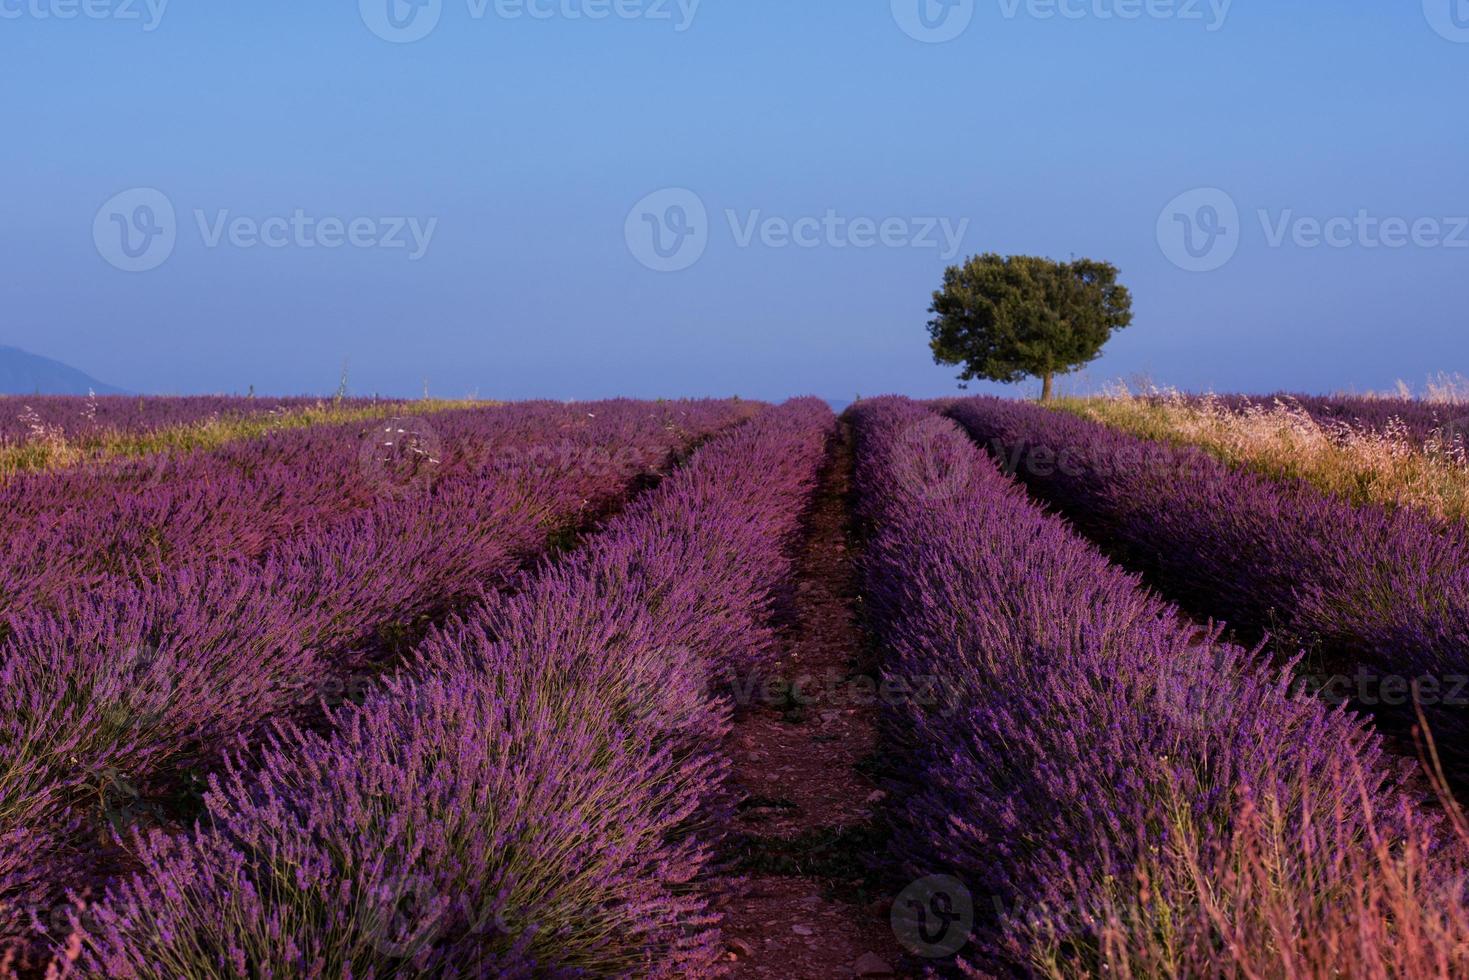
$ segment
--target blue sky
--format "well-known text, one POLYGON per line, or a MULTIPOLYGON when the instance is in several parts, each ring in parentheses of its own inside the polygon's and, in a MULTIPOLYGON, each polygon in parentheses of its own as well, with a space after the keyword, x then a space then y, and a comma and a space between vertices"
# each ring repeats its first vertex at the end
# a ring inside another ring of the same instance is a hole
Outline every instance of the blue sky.
POLYGON ((0 0, 0 269, 0 338, 136 391, 331 391, 345 359, 354 393, 413 394, 523 396, 940 394, 954 390, 953 370, 931 364, 924 326, 929 295, 949 262, 978 251, 1090 256, 1116 262, 1135 295, 1136 319, 1087 373, 1095 381, 1144 373, 1161 382, 1223 390, 1378 388, 1440 370, 1468 370, 1469 134, 1460 105, 1469 80, 1469 0, 961 0, 950 10, 933 0, 458 0, 210 3, 176 0, 0 0))

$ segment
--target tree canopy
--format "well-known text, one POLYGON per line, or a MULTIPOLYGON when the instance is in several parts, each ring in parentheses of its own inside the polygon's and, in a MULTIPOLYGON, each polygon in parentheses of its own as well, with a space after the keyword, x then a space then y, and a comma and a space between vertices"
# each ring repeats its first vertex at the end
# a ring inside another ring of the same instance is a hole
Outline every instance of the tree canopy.
POLYGON ((943 288, 934 293, 929 326, 932 352, 937 363, 963 366, 960 381, 982 379, 1011 384, 1032 376, 1043 379, 1042 400, 1051 399, 1054 375, 1068 373, 1096 359, 1113 332, 1131 324, 1131 293, 1117 282, 1119 272, 1112 264, 1086 259, 1062 262, 1045 258, 987 253, 945 270, 943 288))

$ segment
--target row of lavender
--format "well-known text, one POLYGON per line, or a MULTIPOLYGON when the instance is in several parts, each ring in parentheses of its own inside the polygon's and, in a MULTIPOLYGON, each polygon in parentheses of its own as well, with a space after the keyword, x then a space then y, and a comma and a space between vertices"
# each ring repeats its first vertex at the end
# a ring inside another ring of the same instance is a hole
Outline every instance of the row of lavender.
POLYGON ((300 408, 320 403, 320 399, 307 397, 263 398, 217 396, 192 396, 170 397, 32 395, 28 396, 0 396, 0 445, 55 438, 75 440, 111 433, 143 434, 218 419, 239 418, 300 408))
POLYGON ((221 559, 258 558, 273 544, 293 535, 312 534, 420 489, 427 480, 443 486, 489 471, 562 465, 567 457, 604 470, 644 455, 659 440, 659 424, 676 432, 689 406, 616 401, 572 406, 551 402, 527 402, 499 408, 457 409, 428 415, 317 425, 234 442, 216 449, 157 453, 140 459, 21 475, 0 487, 0 509, 8 516, 0 538, 0 619, 17 606, 45 607, 61 592, 128 574, 146 580, 175 565, 221 559), (624 432, 630 442, 584 445, 578 440, 610 410, 614 423, 647 417, 647 432, 624 432))
MULTIPOLYGON (((1453 864, 1418 879, 1391 855, 1406 841, 1418 853, 1437 846, 1436 838, 1411 816, 1378 740, 1357 719, 1291 690, 1288 674, 1194 626, 1026 497, 953 423, 903 399, 882 399, 855 407, 861 513, 871 530, 865 565, 875 627, 891 653, 890 674, 944 696, 891 704, 886 733, 902 760, 893 813, 896 854, 908 874, 928 884, 917 899, 930 955, 955 954, 963 972, 986 975, 998 962, 1038 975, 1305 975, 1333 961, 1385 970, 1405 948, 1453 971, 1463 968, 1469 924, 1451 913, 1453 864), (1254 846, 1269 846, 1268 863, 1247 860, 1254 846)), ((978 402, 966 414, 978 420, 1010 409, 978 402)))
MULTIPOLYGON (((747 409, 730 403, 650 404, 621 402, 579 407, 536 405, 468 412, 440 422, 448 452, 461 459, 441 473, 420 474, 388 496, 345 512, 340 495, 310 497, 318 507, 298 509, 301 532, 285 527, 232 544, 217 531, 232 513, 265 512, 300 486, 281 470, 282 487, 259 482, 257 495, 231 500, 211 517, 208 494, 176 498, 198 508, 198 520, 168 524, 178 536, 171 558, 146 577, 123 570, 91 579, 64 580, 46 608, 11 606, 0 658, 0 790, 0 938, 15 940, 27 933, 22 907, 54 904, 58 889, 86 881, 121 854, 106 845, 109 826, 157 821, 197 775, 215 766, 222 750, 272 720, 313 711, 320 698, 351 695, 351 678, 376 674, 383 658, 427 620, 500 584, 550 539, 626 493, 635 478, 700 439, 745 417, 747 409), (518 446, 510 457, 494 448, 518 446)), ((254 448, 269 455, 272 447, 254 443, 219 454, 225 469, 254 448)), ((355 476, 339 467, 304 479, 316 487, 355 476)))
MULTIPOLYGON (((8 515, 0 546, 0 576, 5 610, 18 603, 42 605, 54 591, 131 570, 145 577, 172 563, 228 557, 256 557, 275 540, 369 508, 380 500, 385 487, 378 478, 398 475, 362 466, 373 457, 384 422, 334 424, 274 433, 207 451, 169 452, 93 466, 21 474, 0 487, 0 505, 8 515)), ((412 422, 428 433, 443 429, 454 442, 488 415, 468 410, 412 422)))
POLYGON ((729 812, 722 747, 731 711, 718 679, 759 671, 775 646, 767 623, 772 590, 789 572, 788 547, 809 497, 834 418, 821 403, 804 399, 770 411, 710 445, 579 551, 433 634, 418 650, 411 667, 363 704, 333 711, 325 735, 282 724, 260 759, 238 761, 210 787, 207 816, 192 834, 138 836, 144 870, 111 886, 103 902, 82 912, 61 964, 79 975, 118 977, 300 977, 640 975, 678 977, 705 974, 719 952, 717 918, 706 905, 716 846, 729 812))
POLYGON ((1282 649, 1309 649, 1314 682, 1328 695, 1378 709, 1384 721, 1409 721, 1415 696, 1455 767, 1469 761, 1469 531, 1406 508, 1394 510, 1348 504, 1297 481, 1278 481, 1228 467, 1202 451, 1142 440, 1097 423, 1019 403, 973 398, 956 404, 950 414, 1020 478, 1095 538, 1107 544, 1197 616, 1226 618, 1233 626, 1275 634, 1282 649))

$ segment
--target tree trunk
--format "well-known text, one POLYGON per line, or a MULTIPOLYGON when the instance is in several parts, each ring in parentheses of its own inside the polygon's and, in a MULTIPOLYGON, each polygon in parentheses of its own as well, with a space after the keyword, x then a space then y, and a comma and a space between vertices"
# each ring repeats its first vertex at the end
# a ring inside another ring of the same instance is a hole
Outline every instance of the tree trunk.
POLYGON ((1043 388, 1040 400, 1044 403, 1052 400, 1053 390, 1053 380, 1054 374, 1050 371, 1043 372, 1043 388))

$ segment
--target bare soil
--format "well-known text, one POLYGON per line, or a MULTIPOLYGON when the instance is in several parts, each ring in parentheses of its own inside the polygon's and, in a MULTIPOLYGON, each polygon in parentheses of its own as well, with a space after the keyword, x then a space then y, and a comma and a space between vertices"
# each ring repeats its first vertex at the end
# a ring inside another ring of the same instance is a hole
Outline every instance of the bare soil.
POLYGON ((766 685, 758 703, 741 707, 731 739, 735 786, 747 797, 740 809, 732 857, 744 886, 725 905, 726 964, 734 977, 787 979, 902 976, 903 953, 888 922, 891 899, 879 866, 886 846, 877 813, 884 795, 869 771, 878 744, 876 687, 857 616, 858 576, 849 536, 852 452, 845 430, 833 442, 807 528, 785 619, 780 666, 783 685, 766 685))

